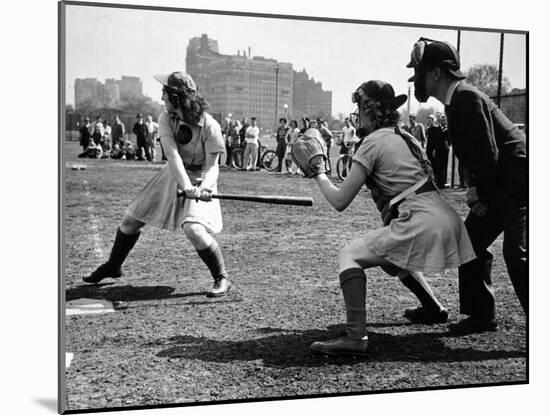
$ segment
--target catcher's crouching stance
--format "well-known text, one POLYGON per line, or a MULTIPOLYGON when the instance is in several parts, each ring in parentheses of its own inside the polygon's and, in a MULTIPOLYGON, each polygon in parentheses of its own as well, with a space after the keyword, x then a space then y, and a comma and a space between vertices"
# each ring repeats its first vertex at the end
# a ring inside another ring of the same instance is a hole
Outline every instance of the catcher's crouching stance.
POLYGON ((182 227, 184 232, 209 270, 214 280, 214 286, 206 295, 210 297, 224 296, 230 289, 231 284, 227 277, 222 253, 212 234, 220 232, 222 228, 221 208, 218 200, 212 200, 210 195, 216 191, 219 172, 218 165, 219 154, 226 150, 220 126, 205 110, 208 105, 198 92, 194 82, 190 76, 182 72, 175 72, 169 75, 158 75, 154 77, 163 85, 162 96, 166 109, 159 117, 158 133, 164 153, 168 160, 167 165, 147 183, 129 206, 120 226, 108 260, 83 280, 88 283, 98 283, 106 278, 119 278, 121 274, 121 267, 127 256, 139 238, 141 228, 146 224, 169 230, 175 231, 182 227), (178 188, 185 192, 186 198, 177 198, 178 188))
POLYGON ((384 227, 367 233, 363 238, 355 240, 341 250, 339 260, 339 279, 346 308, 347 322, 345 336, 332 341, 312 343, 312 352, 332 355, 366 355, 368 343, 366 328, 366 277, 364 269, 380 265, 389 275, 397 275, 404 285, 414 293, 421 303, 419 307, 405 310, 405 317, 414 322, 431 324, 447 322, 448 312, 437 300, 421 272, 438 272, 470 261, 475 257, 467 232, 459 216, 437 191, 431 179, 431 169, 425 155, 412 136, 397 127, 399 116, 397 109, 407 100, 405 95, 396 96, 391 85, 381 81, 369 81, 361 85, 351 98, 358 106, 358 137, 365 137, 355 155, 350 172, 340 188, 335 187, 325 174, 325 150, 319 140, 306 135, 298 139, 292 148, 292 157, 307 177, 314 178, 326 199, 340 212, 350 204, 364 183, 368 187, 384 221, 384 227))

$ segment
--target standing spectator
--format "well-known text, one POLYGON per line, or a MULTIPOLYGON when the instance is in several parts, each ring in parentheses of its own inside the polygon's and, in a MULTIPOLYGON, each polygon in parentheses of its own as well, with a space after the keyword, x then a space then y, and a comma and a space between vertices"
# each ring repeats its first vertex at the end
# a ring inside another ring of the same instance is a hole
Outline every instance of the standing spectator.
POLYGON ((86 117, 83 124, 80 126, 79 131, 80 136, 79 141, 83 151, 89 146, 91 140, 90 125, 90 118, 86 117))
POLYGON ((428 117, 427 130, 426 128, 427 142, 426 151, 434 172, 435 180, 437 187, 441 189, 446 186, 449 149, 448 136, 446 129, 440 122, 445 119, 440 112, 437 116, 431 115, 428 117))
POLYGON ((243 118, 241 124, 243 125, 242 126, 239 132, 240 142, 240 144, 245 146, 246 144, 246 136, 245 138, 246 131, 250 125, 248 118, 243 118))
POLYGON ((447 177, 448 163, 450 148, 450 138, 448 132, 446 117, 443 113, 439 112, 437 114, 437 121, 441 128, 442 133, 441 136, 441 141, 436 149, 436 153, 435 155, 438 172, 434 172, 437 186, 441 188, 447 187, 447 177))
POLYGON ((104 132, 104 128, 102 120, 101 120, 100 116, 97 116, 96 120, 94 122, 91 127, 92 133, 92 138, 94 142, 96 145, 100 145, 103 138, 104 132))
POLYGON ((418 141, 421 145, 422 149, 425 149, 427 140, 426 139, 425 129, 423 125, 423 124, 417 122, 416 120, 416 116, 414 115, 410 115, 409 118, 409 131, 418 141))
POLYGON ((437 181, 435 150, 437 145, 436 143, 440 141, 441 137, 442 131, 440 127, 437 123, 434 115, 430 114, 427 119, 426 137, 427 139, 426 149, 426 153, 431 165, 434 172, 434 175, 437 181))
POLYGON ((226 162, 227 166, 231 166, 232 162, 232 151, 237 148, 241 146, 241 142, 239 134, 241 130, 241 125, 239 120, 232 120, 229 125, 229 129, 227 137, 228 148, 228 152, 226 158, 226 162))
POLYGON ((103 143, 103 149, 105 156, 107 152, 108 151, 112 149, 112 128, 107 121, 106 119, 104 122, 104 131, 102 143, 103 143))
POLYGON ((289 128, 287 125, 287 118, 280 118, 278 127, 276 132, 276 136, 277 146, 275 152, 278 159, 278 165, 277 172, 280 173, 282 172, 283 159, 284 159, 287 142, 286 139, 289 128))
POLYGON ((137 159, 141 161, 146 160, 144 159, 150 160, 149 147, 148 149, 147 142, 148 130, 146 125, 142 114, 136 114, 137 122, 134 124, 133 131, 136 136, 138 158, 137 159))
MULTIPOLYGON (((293 161, 291 155, 291 150, 293 145, 300 133, 300 129, 298 128, 298 124, 296 120, 292 120, 290 123, 290 127, 287 132, 285 139, 287 144, 285 156, 285 166, 288 173, 292 174, 292 167, 293 161)), ((296 169, 294 174, 298 174, 298 170, 296 169)))
POLYGON ((148 114, 146 124, 148 133, 147 137, 146 144, 149 150, 149 156, 148 160, 154 162, 156 158, 156 151, 155 146, 157 141, 158 131, 158 124, 153 121, 153 117, 148 114))
POLYGON ((415 96, 419 102, 426 102, 430 96, 444 104, 449 127, 449 133, 456 156, 466 170, 466 203, 471 209, 466 219, 465 224, 477 258, 459 267, 459 287, 460 313, 469 317, 449 326, 450 331, 463 334, 498 330, 495 299, 491 278, 493 255, 488 249, 498 236, 503 232, 503 255, 513 287, 524 312, 528 315, 528 291, 529 279, 527 257, 527 210, 528 168, 525 136, 486 95, 465 81, 466 76, 460 69, 460 58, 456 49, 449 43, 422 38, 414 44, 408 68, 414 68, 414 75, 408 80, 414 82, 415 96))
POLYGON ((318 126, 317 127, 320 133, 323 140, 325 141, 327 154, 327 175, 330 176, 331 174, 330 150, 332 146, 333 142, 333 136, 332 132, 328 128, 328 123, 321 118, 317 118, 317 122, 318 126))
MULTIPOLYGON (((352 147, 356 145, 359 141, 356 135, 356 130, 350 123, 349 118, 344 118, 344 125, 342 128, 342 138, 340 144, 340 148, 339 155, 349 154, 352 147)), ((347 165, 344 164, 343 169, 343 173, 345 177, 347 174, 347 165)))
POLYGON ((114 145, 118 144, 121 149, 124 144, 125 126, 121 121, 118 114, 114 116, 114 123, 112 129, 111 138, 112 136, 112 141, 111 145, 112 145, 114 149, 114 145))
POLYGON ((259 144, 259 129, 256 123, 256 118, 252 116, 251 121, 251 125, 246 128, 245 135, 245 139, 246 145, 244 154, 243 167, 245 167, 247 171, 255 170, 257 165, 259 144))

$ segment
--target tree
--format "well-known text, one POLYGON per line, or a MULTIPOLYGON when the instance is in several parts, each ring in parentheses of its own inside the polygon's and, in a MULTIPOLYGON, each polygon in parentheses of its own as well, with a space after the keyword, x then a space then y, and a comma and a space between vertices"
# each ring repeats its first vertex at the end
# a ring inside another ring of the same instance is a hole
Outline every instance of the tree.
MULTIPOLYGON (((476 87, 490 97, 496 96, 498 92, 498 68, 496 65, 482 64, 478 64, 471 67, 467 72, 466 77, 469 83, 476 87)), ((508 79, 504 76, 502 76, 501 94, 506 94, 511 90, 511 85, 508 79)))

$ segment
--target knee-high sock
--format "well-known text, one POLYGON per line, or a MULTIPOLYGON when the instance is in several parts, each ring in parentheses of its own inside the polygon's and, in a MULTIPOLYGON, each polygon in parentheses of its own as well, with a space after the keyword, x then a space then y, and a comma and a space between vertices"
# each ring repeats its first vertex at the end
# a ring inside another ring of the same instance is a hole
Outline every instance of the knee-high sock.
POLYGON ((346 333, 348 337, 355 339, 362 339, 366 334, 366 277, 364 271, 360 268, 349 268, 339 273, 339 278, 345 304, 347 321, 346 326, 346 333))
POLYGON ((418 299, 425 308, 431 311, 438 311, 443 308, 433 293, 422 273, 418 272, 407 272, 399 275, 400 280, 418 299))
POLYGON ((220 248, 215 238, 212 243, 206 248, 202 250, 197 250, 197 252, 200 257, 210 270, 212 276, 216 281, 227 276, 223 256, 220 248))
POLYGON ((136 234, 131 235, 123 233, 118 227, 117 232, 113 246, 111 250, 108 262, 111 267, 115 270, 120 269, 130 251, 131 251, 138 239, 140 235, 140 231, 136 234))

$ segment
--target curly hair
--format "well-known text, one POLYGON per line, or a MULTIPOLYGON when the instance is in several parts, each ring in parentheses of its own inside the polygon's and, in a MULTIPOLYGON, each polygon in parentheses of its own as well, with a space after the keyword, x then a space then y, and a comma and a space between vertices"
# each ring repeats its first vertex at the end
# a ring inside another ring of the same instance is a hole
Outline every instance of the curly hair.
POLYGON ((397 126, 400 119, 400 113, 395 109, 376 101, 369 101, 366 103, 367 113, 368 113, 373 115, 375 122, 375 129, 379 129, 385 127, 397 126))
POLYGON ((209 109, 209 105, 205 99, 197 92, 183 88, 176 89, 165 87, 165 89, 168 94, 170 102, 175 107, 181 109, 184 121, 189 124, 194 125, 198 124, 204 112, 209 109))

